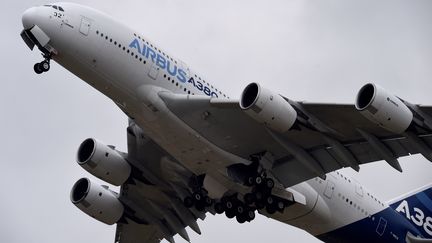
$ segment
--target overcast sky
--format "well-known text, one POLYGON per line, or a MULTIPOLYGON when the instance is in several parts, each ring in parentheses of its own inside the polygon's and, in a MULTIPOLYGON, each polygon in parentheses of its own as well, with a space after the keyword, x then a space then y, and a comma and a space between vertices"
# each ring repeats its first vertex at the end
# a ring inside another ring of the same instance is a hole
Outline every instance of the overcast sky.
MULTIPOLYGON (((88 5, 103 11, 136 29, 168 52, 181 59, 232 97, 237 97, 248 82, 258 82, 295 100, 340 103, 352 103, 359 88, 366 82, 375 82, 412 103, 432 104, 430 92, 432 88, 432 1, 387 1, 367 0, 265 1, 147 0, 143 1, 81 0, 76 2, 88 5)), ((74 182, 84 176, 93 178, 75 163, 75 152, 81 141, 88 137, 94 137, 125 150, 127 118, 112 102, 57 64, 53 64, 50 72, 40 75, 33 74, 33 64, 42 60, 38 51, 31 52, 20 38, 22 12, 29 7, 49 3, 45 1, 17 0, 2 1, 0 20, 2 34, 0 40, 1 46, 0 131, 1 137, 0 182, 2 186, 0 205, 0 234, 2 242, 14 243, 65 242, 113 242, 115 229, 98 222, 78 210, 69 202, 69 192, 74 182)), ((210 216, 203 222, 199 222, 203 235, 199 236, 189 230, 192 242, 290 242, 319 242, 305 232, 261 216, 251 223, 241 225, 223 216, 210 216)), ((362 166, 360 174, 346 170, 382 199, 387 200, 432 181, 432 164, 420 156, 400 159, 404 171, 402 175, 382 162, 362 166)), ((184 242, 181 238, 176 237, 177 242, 184 242)))

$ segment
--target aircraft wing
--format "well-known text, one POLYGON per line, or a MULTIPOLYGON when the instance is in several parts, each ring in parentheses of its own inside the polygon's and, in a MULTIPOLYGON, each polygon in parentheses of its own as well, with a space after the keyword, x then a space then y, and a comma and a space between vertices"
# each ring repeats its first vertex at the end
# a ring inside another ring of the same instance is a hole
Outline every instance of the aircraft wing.
MULTIPOLYGON (((181 95, 165 92, 159 94, 170 110, 184 122, 217 146, 224 150, 243 158, 247 159, 252 155, 264 152, 271 152, 273 157, 272 166, 272 172, 286 188, 307 180, 344 167, 351 167, 356 170, 360 169, 358 165, 385 159, 395 169, 402 170, 396 158, 412 154, 421 153, 431 161, 432 132, 420 129, 402 134, 395 134, 371 122, 356 110, 355 105, 343 104, 322 104, 291 101, 285 98, 297 112, 299 121, 295 127, 284 133, 273 131, 255 120, 241 109, 237 100, 229 100, 199 96, 181 95)), ((426 116, 432 115, 432 107, 415 106, 416 111, 426 116)))

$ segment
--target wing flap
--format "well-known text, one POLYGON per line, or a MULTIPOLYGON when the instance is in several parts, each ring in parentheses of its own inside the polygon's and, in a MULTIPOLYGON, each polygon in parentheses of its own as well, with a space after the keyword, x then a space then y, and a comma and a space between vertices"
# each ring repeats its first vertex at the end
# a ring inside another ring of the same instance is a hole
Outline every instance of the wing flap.
POLYGON ((138 224, 131 221, 126 222, 128 223, 118 223, 116 230, 115 243, 159 243, 163 237, 160 234, 156 226, 138 224))

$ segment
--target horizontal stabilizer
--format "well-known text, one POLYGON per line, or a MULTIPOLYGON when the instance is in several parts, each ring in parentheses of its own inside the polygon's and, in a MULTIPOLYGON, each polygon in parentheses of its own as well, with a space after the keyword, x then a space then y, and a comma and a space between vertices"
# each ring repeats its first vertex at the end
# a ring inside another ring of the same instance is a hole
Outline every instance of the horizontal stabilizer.
POLYGON ((413 235, 409 232, 408 231, 406 238, 406 242, 409 243, 432 243, 432 239, 426 239, 417 237, 413 235))

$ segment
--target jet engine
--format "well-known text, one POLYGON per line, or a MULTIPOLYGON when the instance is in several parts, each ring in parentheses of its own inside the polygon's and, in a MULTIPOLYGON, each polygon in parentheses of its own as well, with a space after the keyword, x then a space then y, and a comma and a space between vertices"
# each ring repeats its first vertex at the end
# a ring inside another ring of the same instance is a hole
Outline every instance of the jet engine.
POLYGON ((258 122, 264 124, 274 130, 282 133, 288 131, 294 124, 297 118, 297 113, 291 105, 280 95, 260 86, 258 83, 251 83, 243 90, 240 100, 240 107, 251 117, 258 122))
POLYGON ((119 152, 95 139, 89 138, 84 141, 80 146, 77 153, 77 160, 78 164, 90 173, 99 178, 111 184, 118 186, 122 185, 129 177, 131 173, 131 167, 129 164, 119 152))
POLYGON ((397 97, 391 94, 376 84, 368 83, 362 87, 358 93, 355 104, 356 109, 365 117, 374 123, 394 133, 400 134, 407 130, 413 120, 413 114, 407 106, 397 97))
POLYGON ((104 187, 93 182, 86 178, 82 178, 75 183, 71 191, 70 197, 73 204, 78 207, 81 211, 98 220, 109 225, 115 224, 120 220, 123 215, 124 211, 124 206, 118 199, 116 195, 106 187, 104 187))

